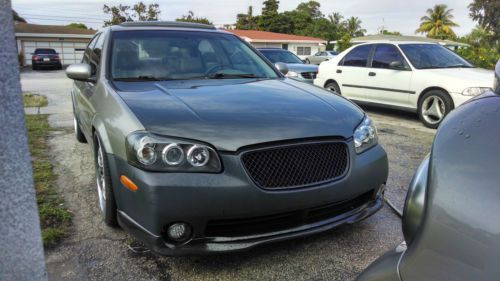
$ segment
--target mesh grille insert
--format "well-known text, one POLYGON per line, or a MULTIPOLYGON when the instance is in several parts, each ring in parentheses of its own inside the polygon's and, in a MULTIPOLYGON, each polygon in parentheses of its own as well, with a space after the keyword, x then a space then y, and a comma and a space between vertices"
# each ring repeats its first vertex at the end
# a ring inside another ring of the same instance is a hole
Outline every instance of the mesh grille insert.
POLYGON ((242 159, 244 165, 248 173, 257 185, 264 188, 276 189, 285 188, 294 188, 317 184, 337 179, 343 176, 347 172, 349 160, 347 146, 341 142, 326 142, 322 143, 317 143, 303 144, 252 151, 243 154, 242 159))

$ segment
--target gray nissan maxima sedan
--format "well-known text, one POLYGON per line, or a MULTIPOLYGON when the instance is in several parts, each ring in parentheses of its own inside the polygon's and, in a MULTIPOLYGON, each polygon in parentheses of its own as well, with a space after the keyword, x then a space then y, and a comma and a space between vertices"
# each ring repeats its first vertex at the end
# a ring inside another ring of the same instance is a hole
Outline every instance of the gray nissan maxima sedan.
POLYGON ((449 114, 440 125, 435 138, 430 156, 425 159, 417 170, 409 188, 404 208, 402 228, 405 240, 400 246, 384 255, 371 264, 356 280, 361 281, 430 281, 453 280, 467 281, 488 280, 500 280, 500 221, 498 215, 500 211, 500 131, 498 125, 500 118, 500 60, 496 67, 494 88, 466 102, 449 114))
POLYGON ((67 76, 75 80, 72 92, 76 136, 79 141, 88 141, 94 150, 98 200, 104 220, 109 226, 118 224, 158 254, 179 255, 243 250, 257 245, 325 231, 341 224, 358 222, 381 209, 388 170, 387 154, 378 143, 374 124, 361 109, 349 101, 317 87, 286 78, 267 60, 248 44, 235 35, 204 25, 181 23, 156 22, 152 23, 130 23, 109 27, 97 33, 86 49, 82 63, 67 67, 67 76))

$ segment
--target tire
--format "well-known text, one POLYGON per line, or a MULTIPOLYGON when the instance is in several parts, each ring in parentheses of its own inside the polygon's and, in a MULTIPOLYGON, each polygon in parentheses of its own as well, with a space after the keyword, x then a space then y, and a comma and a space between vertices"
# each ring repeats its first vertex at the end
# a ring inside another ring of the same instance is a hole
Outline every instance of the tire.
POLYGON ((74 119, 74 130, 75 136, 78 142, 81 143, 87 143, 85 136, 81 130, 81 129, 75 116, 74 119))
POLYGON ((424 125, 429 128, 436 129, 446 116, 454 107, 453 102, 450 96, 445 91, 439 90, 430 90, 422 95, 419 100, 418 107, 418 112, 419 118, 424 125))
POLYGON ((328 90, 334 94, 339 95, 341 95, 341 91, 340 88, 337 83, 332 81, 333 82, 328 82, 325 87, 328 90))
POLYGON ((107 155, 104 149, 98 136, 96 134, 95 141, 95 148, 94 153, 96 177, 96 182, 98 194, 99 207, 104 221, 108 226, 115 227, 117 226, 117 209, 113 191, 107 158, 107 155))
POLYGON ((32 70, 38 70, 38 67, 34 65, 32 65, 32 70))
POLYGON ((310 60, 308 59, 306 59, 305 62, 306 64, 310 64, 310 60))

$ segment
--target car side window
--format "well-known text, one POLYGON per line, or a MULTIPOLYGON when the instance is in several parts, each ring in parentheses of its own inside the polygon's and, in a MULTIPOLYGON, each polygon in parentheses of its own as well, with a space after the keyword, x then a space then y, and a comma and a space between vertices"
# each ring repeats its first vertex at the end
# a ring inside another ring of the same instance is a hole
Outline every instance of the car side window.
POLYGON ((92 55, 93 49, 95 46, 101 34, 97 34, 91 41, 88 45, 86 50, 82 59, 82 63, 85 63, 90 64, 91 68, 91 74, 94 75, 97 73, 97 69, 95 64, 93 63, 92 62, 92 55))
POLYGON ((104 41, 106 36, 101 34, 98 39, 97 39, 95 44, 92 49, 92 59, 98 66, 100 63, 102 53, 102 49, 104 44, 104 41))
POLYGON ((368 58, 372 49, 372 45, 363 45, 356 47, 353 49, 343 58, 342 63, 343 66, 345 66, 366 67, 368 62, 368 58))
POLYGON ((376 46, 372 62, 372 68, 382 68, 387 69, 391 68, 390 65, 391 62, 397 61, 401 62, 401 65, 406 65, 405 61, 403 57, 399 51, 394 45, 386 44, 380 44, 376 46))

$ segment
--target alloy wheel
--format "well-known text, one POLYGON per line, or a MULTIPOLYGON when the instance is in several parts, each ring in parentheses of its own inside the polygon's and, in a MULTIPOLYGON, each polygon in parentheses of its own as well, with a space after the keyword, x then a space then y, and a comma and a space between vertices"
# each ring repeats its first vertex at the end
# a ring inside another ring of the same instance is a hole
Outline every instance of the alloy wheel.
POLYGON ((99 140, 97 140, 98 147, 96 161, 97 161, 96 166, 96 174, 97 188, 99 201, 99 205, 102 212, 104 212, 106 207, 106 177, 105 173, 104 160, 103 151, 100 144, 99 140))
POLYGON ((443 99, 437 96, 432 95, 425 98, 425 99, 422 103, 422 108, 421 106, 422 114, 422 115, 426 122, 430 123, 431 124, 437 124, 441 122, 445 115, 446 110, 445 105, 443 99))

